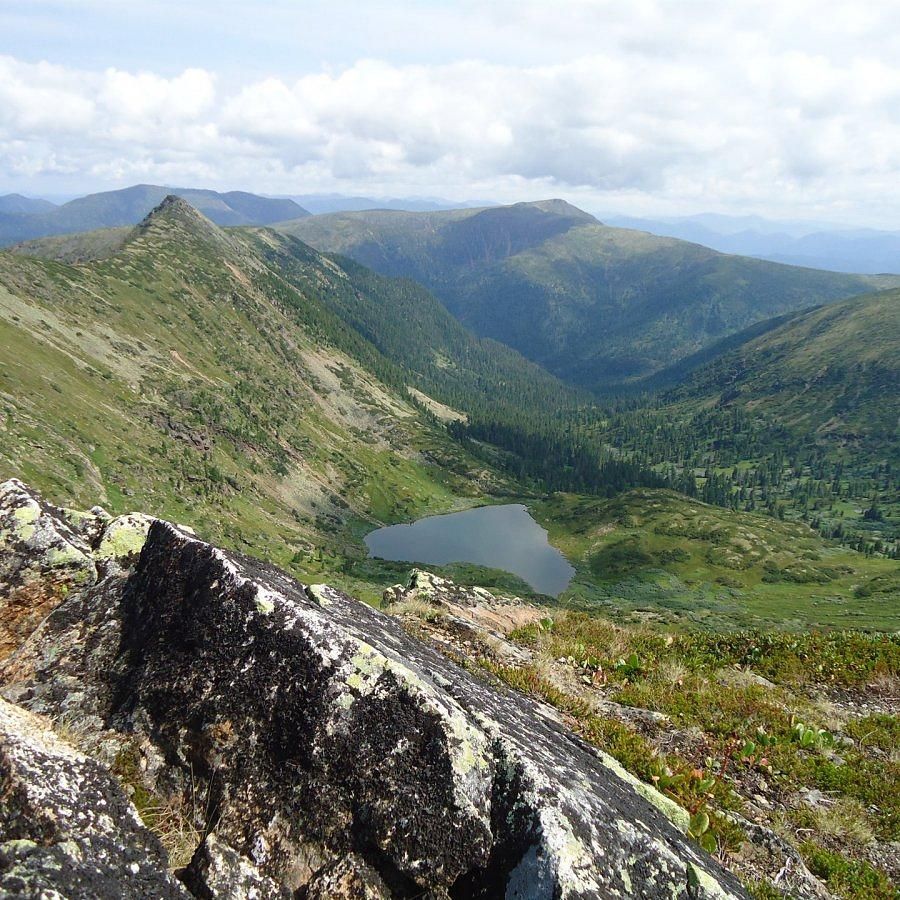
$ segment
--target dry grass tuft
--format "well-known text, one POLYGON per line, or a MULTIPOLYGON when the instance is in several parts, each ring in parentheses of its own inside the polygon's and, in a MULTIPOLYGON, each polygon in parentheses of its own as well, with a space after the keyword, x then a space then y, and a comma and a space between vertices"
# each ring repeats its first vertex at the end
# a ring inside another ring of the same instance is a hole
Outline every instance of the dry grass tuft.
POLYGON ((833 803, 815 810, 814 819, 819 833, 859 845, 870 844, 874 839, 874 835, 869 823, 864 806, 853 798, 843 797, 833 803))
POLYGON ((384 610, 393 615, 401 616, 405 615, 431 622, 437 622, 445 619, 445 613, 438 607, 415 596, 390 605, 384 610))
POLYGON ((180 869, 189 863, 196 849, 203 840, 203 832, 196 824, 197 809, 193 797, 186 802, 177 797, 167 802, 145 807, 141 812, 142 817, 150 829, 160 840, 168 856, 170 870, 180 869))

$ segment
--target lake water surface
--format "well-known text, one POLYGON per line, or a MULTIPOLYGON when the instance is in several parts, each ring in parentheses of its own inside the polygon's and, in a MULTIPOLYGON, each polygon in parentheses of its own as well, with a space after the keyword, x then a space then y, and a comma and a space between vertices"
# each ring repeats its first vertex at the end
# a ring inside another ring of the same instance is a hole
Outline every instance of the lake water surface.
POLYGON ((389 560, 436 564, 464 562, 505 570, 519 576, 538 592, 555 597, 566 588, 575 571, 562 554, 548 542, 547 533, 530 515, 526 507, 520 503, 476 508, 457 513, 423 518, 413 523, 390 526, 379 529, 364 537, 370 556, 389 560))

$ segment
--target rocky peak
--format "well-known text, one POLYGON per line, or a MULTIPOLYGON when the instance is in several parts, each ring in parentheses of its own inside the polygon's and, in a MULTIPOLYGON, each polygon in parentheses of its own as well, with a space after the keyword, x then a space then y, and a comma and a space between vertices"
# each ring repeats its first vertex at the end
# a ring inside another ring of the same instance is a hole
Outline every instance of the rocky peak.
POLYGON ((174 194, 169 194, 135 227, 132 239, 144 238, 191 243, 202 242, 221 248, 234 247, 234 242, 223 229, 216 225, 188 202, 174 194))
POLYGON ((153 209, 146 216, 139 225, 145 226, 161 219, 178 219, 196 224, 210 221, 188 202, 174 194, 169 194, 153 209))
MULTIPOLYGON (((29 635, 16 631, 20 644, 0 666, 0 693, 20 706, 74 724, 95 760, 108 764, 146 816, 159 809, 178 810, 194 840, 178 849, 177 876, 196 897, 497 898, 745 898, 741 885, 683 833, 650 787, 640 791, 615 763, 572 735, 550 709, 475 676, 404 631, 398 620, 329 587, 302 585, 268 564, 212 547, 178 526, 153 520, 137 557, 128 552, 114 570, 71 588, 29 635)), ((3 522, 29 498, 41 511, 44 540, 11 540, 1 550, 8 570, 53 574, 46 559, 70 526, 23 485, 4 486, 3 522)), ((127 877, 121 869, 94 858, 89 817, 48 838, 53 853, 62 841, 80 841, 82 861, 106 865, 104 878, 127 877)), ((447 583, 421 572, 407 589, 463 609, 467 601, 447 583)), ((133 849, 137 810, 117 801, 105 810, 119 829, 111 840, 133 849)), ((7 844, 0 846, 0 890, 16 887, 17 864, 7 844)), ((149 844, 132 862, 167 885, 165 868, 149 844)), ((23 712, 12 708, 0 746, 16 740, 23 712)), ((99 801, 83 781, 71 782, 91 811, 99 801)), ((79 891, 55 878, 44 887, 74 897, 79 891)), ((12 778, 0 752, 0 779, 6 787, 12 778)), ((80 552, 93 559, 104 538, 80 552)))

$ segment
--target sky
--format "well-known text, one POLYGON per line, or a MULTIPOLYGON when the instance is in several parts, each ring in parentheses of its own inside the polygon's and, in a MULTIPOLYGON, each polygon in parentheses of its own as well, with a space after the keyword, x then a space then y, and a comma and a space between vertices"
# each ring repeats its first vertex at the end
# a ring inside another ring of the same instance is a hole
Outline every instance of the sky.
POLYGON ((560 196, 584 208, 634 215, 684 215, 703 211, 823 220, 900 231, 900 0, 480 0, 422 0, 415 2, 364 0, 0 0, 0 191, 54 196, 117 188, 140 182, 275 194, 338 193, 383 197, 431 196, 508 202, 560 196))

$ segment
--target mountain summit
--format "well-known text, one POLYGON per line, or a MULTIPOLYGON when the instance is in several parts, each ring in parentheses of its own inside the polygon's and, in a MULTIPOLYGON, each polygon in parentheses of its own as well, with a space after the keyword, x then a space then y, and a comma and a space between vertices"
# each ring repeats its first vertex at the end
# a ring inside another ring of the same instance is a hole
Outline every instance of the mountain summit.
POLYGON ((555 198, 539 201, 529 201, 513 204, 512 209, 530 207, 551 214, 579 220, 588 223, 598 223, 597 219, 592 215, 562 199, 555 198))

